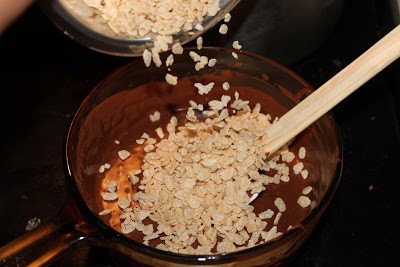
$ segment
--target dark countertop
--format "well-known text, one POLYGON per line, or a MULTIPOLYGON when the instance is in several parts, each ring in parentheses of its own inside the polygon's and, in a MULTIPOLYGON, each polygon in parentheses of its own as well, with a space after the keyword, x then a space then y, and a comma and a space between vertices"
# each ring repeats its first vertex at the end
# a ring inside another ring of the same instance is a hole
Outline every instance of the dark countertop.
MULTIPOLYGON (((25 225, 30 218, 37 217, 44 223, 55 216, 65 200, 63 154, 65 135, 72 116, 82 100, 103 77, 134 59, 115 57, 98 53, 81 46, 73 41, 56 29, 35 4, 0 38, 0 60, 3 67, 0 73, 0 86, 3 102, 0 108, 3 115, 2 141, 0 149, 2 174, 0 180, 0 246, 25 233, 25 225)), ((400 105, 400 68, 398 60, 333 109, 341 130, 344 144, 344 168, 341 183, 332 202, 310 238, 302 248, 293 266, 394 266, 400 246, 400 228, 398 222, 400 211, 400 175, 396 172, 400 159, 400 140, 399 127, 400 105)), ((331 36, 315 52, 287 65, 315 87, 322 84, 363 52, 393 27, 387 1, 377 1, 347 0, 343 7, 343 13, 331 36)), ((57 265, 116 266, 112 252, 98 248, 73 251, 57 265)))

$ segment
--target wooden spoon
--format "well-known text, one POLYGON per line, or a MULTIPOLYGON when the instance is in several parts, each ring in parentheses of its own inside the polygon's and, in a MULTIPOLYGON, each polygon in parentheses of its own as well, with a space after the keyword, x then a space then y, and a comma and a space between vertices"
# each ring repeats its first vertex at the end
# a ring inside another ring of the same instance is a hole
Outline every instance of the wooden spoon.
POLYGON ((378 73, 398 58, 400 57, 400 24, 350 64, 290 110, 285 114, 276 122, 270 126, 267 130, 268 137, 266 147, 266 151, 268 155, 272 154, 327 112, 378 73))

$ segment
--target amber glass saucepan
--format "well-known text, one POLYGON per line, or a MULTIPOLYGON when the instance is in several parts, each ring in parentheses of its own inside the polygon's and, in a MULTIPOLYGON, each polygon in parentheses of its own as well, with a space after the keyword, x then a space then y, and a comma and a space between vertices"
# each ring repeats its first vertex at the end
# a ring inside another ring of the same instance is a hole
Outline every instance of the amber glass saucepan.
MULTIPOLYGON (((150 127, 149 115, 158 110, 161 114, 161 120, 154 123, 161 127, 165 125, 173 114, 179 119, 184 117, 189 106, 188 101, 192 99, 199 103, 233 92, 222 90, 221 85, 228 80, 232 88, 252 88, 241 90, 241 98, 250 100, 250 103, 260 102, 264 109, 269 111, 264 99, 273 100, 279 110, 270 110, 273 116, 280 116, 312 92, 311 86, 301 78, 286 68, 266 58, 246 52, 235 51, 238 55, 238 60, 231 55, 234 50, 225 48, 204 48, 196 52, 209 58, 217 58, 217 64, 213 67, 207 67, 196 72, 192 59, 188 55, 190 49, 186 49, 183 55, 177 55, 169 71, 165 66, 158 68, 152 65, 147 69, 141 60, 135 61, 117 70, 99 83, 85 99, 76 113, 71 124, 66 141, 65 161, 67 170, 68 200, 64 207, 56 218, 10 243, 0 249, 0 264, 4 266, 37 266, 56 262, 63 253, 76 246, 103 246, 120 252, 128 256, 134 266, 196 266, 205 264, 211 266, 258 266, 279 264, 288 260, 307 239, 332 199, 339 183, 342 167, 342 145, 337 125, 331 113, 327 113, 305 130, 300 138, 307 137, 309 145, 308 153, 313 155, 308 168, 314 170, 314 175, 310 182, 315 189, 313 193, 314 202, 308 215, 296 225, 278 238, 264 244, 237 252, 211 255, 185 255, 167 252, 145 245, 122 234, 110 222, 110 215, 100 216, 99 212, 104 209, 101 194, 104 173, 99 172, 100 166, 106 162, 117 169, 120 165, 117 153, 122 147, 127 150, 133 149, 138 135, 150 127), (196 82, 205 83, 214 82, 217 88, 207 95, 200 96, 192 85, 196 82), (164 82, 167 71, 178 77, 178 83, 175 87, 164 82), (184 90, 178 86, 186 83, 184 90)), ((140 155, 137 161, 131 164, 140 164, 140 155)), ((260 195, 256 202, 263 199, 260 195)), ((296 146, 296 138, 292 144, 296 146)))

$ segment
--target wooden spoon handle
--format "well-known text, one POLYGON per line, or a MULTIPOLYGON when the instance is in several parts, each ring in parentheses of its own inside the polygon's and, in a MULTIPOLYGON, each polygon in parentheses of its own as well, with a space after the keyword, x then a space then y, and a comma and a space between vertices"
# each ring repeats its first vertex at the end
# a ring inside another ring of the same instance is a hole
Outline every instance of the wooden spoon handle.
POLYGON ((268 138, 266 151, 269 155, 273 153, 331 109, 349 95, 394 61, 400 56, 400 24, 350 64, 290 110, 277 121, 267 129, 268 138))

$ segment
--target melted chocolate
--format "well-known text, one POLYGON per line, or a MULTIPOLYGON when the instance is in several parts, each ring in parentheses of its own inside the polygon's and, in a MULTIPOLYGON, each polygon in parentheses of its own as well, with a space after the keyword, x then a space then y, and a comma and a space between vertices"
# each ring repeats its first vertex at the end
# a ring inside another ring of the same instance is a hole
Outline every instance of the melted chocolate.
MULTIPOLYGON (((134 142, 145 132, 152 137, 156 137, 155 129, 159 127, 165 127, 172 116, 176 116, 179 122, 184 121, 189 99, 203 105, 212 99, 220 99, 222 95, 230 95, 234 100, 234 92, 239 92, 241 99, 250 101, 250 107, 260 102, 262 109, 260 111, 273 117, 282 116, 298 99, 279 86, 266 85, 264 81, 253 80, 249 83, 245 76, 237 78, 238 74, 224 71, 221 76, 207 75, 200 79, 196 78, 180 78, 177 86, 172 86, 165 83, 150 83, 131 90, 122 91, 110 97, 96 107, 88 116, 81 127, 78 144, 76 150, 76 178, 79 189, 89 207, 96 214, 105 208, 104 202, 101 196, 103 179, 107 173, 117 179, 128 181, 120 186, 119 191, 128 192, 135 192, 138 188, 134 188, 126 177, 132 169, 140 167, 144 154, 141 147, 134 142), (193 84, 199 82, 206 84, 213 81, 217 84, 208 95, 199 95, 193 84), (131 157, 125 161, 120 160, 117 153, 121 148, 132 152, 131 157), (221 86, 224 81, 229 81, 234 74, 236 83, 227 91, 223 90, 221 86), (102 174, 98 171, 100 166, 106 162, 111 164, 112 169, 102 174), (156 122, 150 122, 149 117, 156 110, 161 113, 161 119, 156 122), (259 88, 262 83, 263 92, 252 87, 259 88), (120 140, 120 145, 115 144, 114 140, 120 140)), ((298 135, 289 147, 296 155, 300 147, 305 147, 307 152, 306 158, 302 161, 309 172, 308 178, 304 179, 299 175, 290 175, 291 179, 288 183, 282 181, 279 185, 269 184, 266 189, 253 203, 256 214, 270 208, 277 214, 278 210, 273 203, 278 196, 284 200, 287 208, 280 220, 278 231, 285 232, 289 226, 298 226, 305 217, 309 214, 312 207, 302 208, 296 202, 305 187, 311 185, 314 189, 308 196, 313 200, 312 206, 318 203, 329 185, 329 180, 320 176, 325 172, 325 168, 334 168, 337 164, 328 164, 327 161, 338 161, 338 152, 330 157, 322 156, 321 147, 322 137, 318 127, 313 125, 298 135)), ((120 231, 119 221, 112 220, 111 215, 98 217, 108 225, 120 231)), ((141 242, 143 235, 136 231, 128 237, 141 242)), ((273 226, 274 217, 268 220, 268 230, 273 226)), ((296 97, 302 97, 305 92, 301 92, 296 97)), ((291 170, 296 161, 289 164, 291 170)), ((154 246, 156 241, 149 244, 154 246)), ((327 173, 333 173, 333 169, 327 173)))

